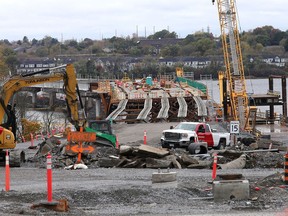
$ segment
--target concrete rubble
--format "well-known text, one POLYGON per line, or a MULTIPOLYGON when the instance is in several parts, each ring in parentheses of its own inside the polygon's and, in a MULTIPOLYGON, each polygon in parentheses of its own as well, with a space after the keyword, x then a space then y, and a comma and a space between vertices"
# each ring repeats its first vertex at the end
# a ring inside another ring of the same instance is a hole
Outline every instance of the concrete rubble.
MULTIPOLYGON (((83 164, 76 164, 77 155, 65 152, 66 139, 61 139, 54 137, 44 141, 38 145, 36 149, 26 149, 31 152, 22 167, 35 167, 44 169, 19 169, 19 179, 23 180, 23 173, 33 170, 33 172, 45 173, 47 152, 52 154, 53 174, 58 177, 55 179, 55 198, 67 199, 69 203, 69 215, 84 215, 84 208, 88 215, 118 215, 122 208, 123 215, 135 214, 135 207, 145 214, 158 215, 166 214, 162 209, 168 208, 172 215, 179 215, 195 213, 201 214, 219 212, 244 211, 239 214, 252 210, 268 211, 284 207, 288 199, 287 187, 283 180, 283 167, 285 151, 280 150, 284 145, 268 140, 253 142, 249 144, 239 143, 234 146, 230 146, 223 150, 209 150, 207 154, 196 154, 192 155, 185 149, 162 149, 158 143, 150 141, 144 146, 142 140, 131 143, 122 142, 119 149, 97 146, 97 151, 91 154, 83 154, 82 159, 83 164), (211 170, 213 163, 213 157, 216 152, 218 157, 218 169, 216 178, 211 182, 211 170), (240 177, 232 180, 223 178, 223 174, 237 177, 241 173, 240 177), (277 170, 260 168, 272 167, 281 168, 280 172, 272 175, 277 170), (87 178, 80 187, 75 187, 75 182, 81 182, 87 178), (57 186, 65 184, 60 191, 57 186), (74 169, 89 169, 78 172, 74 169), (146 211, 148 202, 150 212, 146 211), (137 207, 138 203, 143 210, 137 207), (174 210, 170 207, 176 206, 174 210), (65 178, 65 183, 61 182, 65 178)), ((24 209, 26 215, 36 215, 45 211, 46 215, 51 215, 51 209, 43 210, 42 205, 35 204, 30 210, 31 203, 35 203, 35 193, 29 192, 24 193, 11 192, 1 198, 2 205, 6 205, 7 197, 12 200, 11 208, 5 211, 20 213, 24 207, 20 206, 16 212, 14 203, 25 203, 29 200, 29 210, 24 209)), ((39 177, 33 179, 26 177, 29 181, 27 185, 31 185, 34 179, 38 181, 39 177)), ((37 199, 41 200, 47 195, 40 192, 37 199)))
MULTIPOLYGON (((164 149, 160 147, 155 147, 151 145, 136 144, 130 145, 121 145, 119 149, 115 149, 110 147, 96 146, 97 151, 92 154, 87 154, 82 156, 82 162, 89 168, 105 167, 108 168, 112 167, 127 168, 159 168, 163 169, 168 168, 184 169, 182 168, 193 169, 211 169, 213 161, 213 154, 217 152, 218 158, 217 169, 232 169, 255 168, 283 168, 284 158, 284 154, 283 149, 285 149, 281 142, 276 142, 271 140, 263 139, 248 145, 239 142, 236 146, 228 147, 224 150, 211 150, 206 154, 198 154, 192 155, 184 149, 164 149), (274 149, 270 149, 272 145, 274 149)), ((46 166, 46 154, 51 151, 54 168, 77 169, 73 166, 76 162, 77 158, 77 154, 68 154, 64 152, 67 140, 53 137, 40 143, 35 151, 37 151, 34 156, 27 158, 26 162, 31 166, 41 167, 41 168, 46 166)))

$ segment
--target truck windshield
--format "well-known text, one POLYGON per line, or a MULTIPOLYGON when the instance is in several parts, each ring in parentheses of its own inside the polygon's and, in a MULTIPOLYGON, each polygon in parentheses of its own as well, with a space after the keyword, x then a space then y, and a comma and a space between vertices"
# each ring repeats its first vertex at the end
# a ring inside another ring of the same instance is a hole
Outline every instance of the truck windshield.
POLYGON ((175 128, 175 129, 179 129, 188 130, 195 131, 196 125, 197 124, 186 124, 188 123, 184 124, 186 123, 180 123, 182 124, 178 124, 175 128))

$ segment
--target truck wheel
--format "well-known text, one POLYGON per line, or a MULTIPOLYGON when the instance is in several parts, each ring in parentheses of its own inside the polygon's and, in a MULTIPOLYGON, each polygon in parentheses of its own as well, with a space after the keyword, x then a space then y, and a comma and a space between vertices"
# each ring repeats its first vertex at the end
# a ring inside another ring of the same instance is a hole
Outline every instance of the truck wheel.
POLYGON ((222 150, 226 148, 226 141, 222 139, 221 141, 220 139, 218 146, 215 148, 218 150, 222 150))
POLYGON ((188 146, 188 150, 190 154, 206 154, 207 152, 207 148, 204 146, 200 144, 192 143, 188 146))

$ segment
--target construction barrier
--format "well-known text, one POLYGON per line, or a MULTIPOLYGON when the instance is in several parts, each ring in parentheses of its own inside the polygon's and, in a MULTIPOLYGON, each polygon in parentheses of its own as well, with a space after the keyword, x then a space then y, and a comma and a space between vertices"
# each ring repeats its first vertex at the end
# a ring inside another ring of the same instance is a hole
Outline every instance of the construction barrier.
POLYGON ((54 136, 56 133, 56 129, 52 129, 51 134, 52 132, 52 136, 54 136))
POLYGON ((116 135, 116 149, 119 149, 119 144, 118 135, 116 135))
POLYGON ((145 129, 144 134, 144 139, 143 137, 144 145, 148 144, 147 143, 147 134, 145 129))
POLYGON ((22 138, 22 142, 26 142, 25 138, 22 134, 21 136, 22 138))
POLYGON ((212 179, 213 181, 216 177, 217 163, 217 154, 214 154, 213 165, 212 175, 212 179))
POLYGON ((5 167, 5 175, 6 173, 5 178, 6 183, 5 186, 6 191, 9 191, 10 189, 10 173, 9 158, 9 154, 8 150, 6 150, 5 163, 6 164, 5 167))
POLYGON ((52 158, 50 154, 51 153, 48 153, 47 158, 47 200, 48 202, 52 202, 52 158))
POLYGON ((288 182, 288 153, 286 153, 284 157, 285 158, 284 167, 285 171, 284 174, 285 172, 284 177, 284 181, 287 186, 288 182))
POLYGON ((33 134, 31 132, 30 135, 31 146, 34 146, 34 141, 33 134))

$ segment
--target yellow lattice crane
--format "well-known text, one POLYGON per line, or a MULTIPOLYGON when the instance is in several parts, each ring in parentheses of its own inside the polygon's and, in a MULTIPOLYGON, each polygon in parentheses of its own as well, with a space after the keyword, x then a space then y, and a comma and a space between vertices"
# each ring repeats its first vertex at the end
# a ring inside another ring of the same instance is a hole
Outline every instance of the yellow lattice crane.
MULTIPOLYGON (((225 74, 228 84, 228 93, 229 101, 228 105, 229 109, 228 114, 231 120, 239 121, 241 130, 250 130, 249 121, 249 117, 253 109, 253 113, 255 112, 255 108, 249 107, 249 103, 247 94, 246 90, 246 86, 244 70, 240 42, 237 20, 236 7, 236 0, 216 0, 217 4, 221 31, 222 42, 224 57, 224 61, 226 69, 225 74)), ((212 0, 213 5, 215 0, 212 0)))

